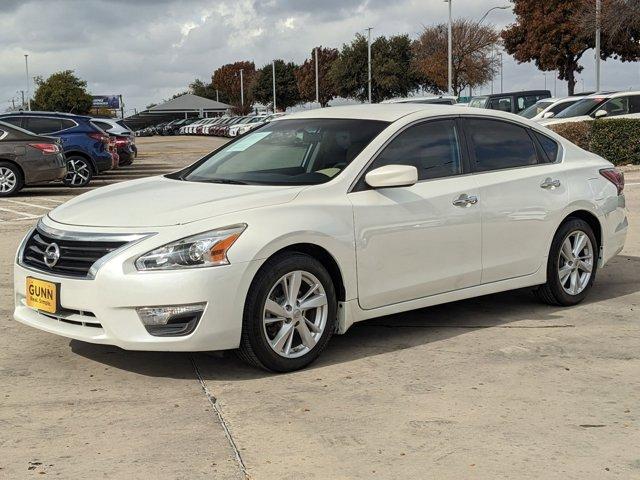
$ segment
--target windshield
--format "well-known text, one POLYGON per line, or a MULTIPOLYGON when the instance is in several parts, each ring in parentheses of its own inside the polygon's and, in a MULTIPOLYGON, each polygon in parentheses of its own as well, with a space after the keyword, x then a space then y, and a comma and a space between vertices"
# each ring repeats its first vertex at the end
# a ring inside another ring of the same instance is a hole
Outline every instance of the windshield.
POLYGON ((588 115, 596 108, 604 102, 607 98, 599 97, 595 97, 591 98, 586 98, 577 102, 571 106, 560 112, 554 118, 568 118, 580 116, 588 115))
POLYGON ((547 107, 551 106, 555 102, 551 101, 538 101, 538 102, 530 106, 517 114, 525 118, 530 119, 543 112, 547 107))
POLYGON ((177 178, 189 181, 219 183, 276 185, 312 185, 326 182, 340 173, 389 123, 380 121, 348 119, 298 119, 273 122, 256 129, 214 152, 180 174, 177 178))

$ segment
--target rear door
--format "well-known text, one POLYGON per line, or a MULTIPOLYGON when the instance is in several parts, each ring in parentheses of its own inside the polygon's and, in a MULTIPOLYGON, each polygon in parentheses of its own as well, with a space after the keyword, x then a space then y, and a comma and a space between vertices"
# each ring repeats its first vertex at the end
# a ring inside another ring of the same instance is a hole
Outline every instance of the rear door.
POLYGON ((559 146, 553 139, 518 124, 507 121, 477 117, 466 117, 463 121, 469 145, 471 163, 479 191, 479 204, 482 209, 482 284, 533 274, 541 267, 549 246, 549 241, 567 203, 568 196, 562 164, 558 162, 559 146))

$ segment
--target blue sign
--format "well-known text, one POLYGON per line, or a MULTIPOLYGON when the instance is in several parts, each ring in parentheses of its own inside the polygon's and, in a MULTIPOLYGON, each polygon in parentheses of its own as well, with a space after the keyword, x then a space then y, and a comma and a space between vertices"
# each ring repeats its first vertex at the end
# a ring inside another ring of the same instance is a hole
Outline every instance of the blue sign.
POLYGON ((120 109, 120 95, 101 95, 99 96, 92 96, 93 100, 92 107, 96 108, 120 109))

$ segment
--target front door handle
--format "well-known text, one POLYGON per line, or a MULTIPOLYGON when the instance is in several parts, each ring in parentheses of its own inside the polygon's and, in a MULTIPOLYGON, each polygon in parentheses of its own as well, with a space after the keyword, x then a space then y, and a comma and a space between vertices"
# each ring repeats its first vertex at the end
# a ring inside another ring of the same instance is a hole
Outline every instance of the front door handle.
POLYGON ((551 177, 547 177, 544 181, 540 186, 541 188, 548 189, 554 189, 560 187, 561 183, 560 180, 556 179, 552 179, 551 177))
POLYGON ((468 207, 468 206, 476 204, 478 202, 478 198, 475 196, 470 196, 466 194, 461 194, 459 197, 452 202, 454 206, 461 207, 468 207))

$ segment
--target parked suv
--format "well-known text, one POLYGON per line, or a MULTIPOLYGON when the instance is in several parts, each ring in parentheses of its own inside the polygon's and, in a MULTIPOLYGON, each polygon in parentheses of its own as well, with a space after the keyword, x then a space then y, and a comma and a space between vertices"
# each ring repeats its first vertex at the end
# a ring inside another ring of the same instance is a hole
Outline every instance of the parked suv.
POLYGON ((57 180, 61 180, 67 173, 65 159, 61 148, 59 139, 35 135, 30 132, 0 121, 0 198, 17 193, 23 186, 57 180))
POLYGON ((551 94, 549 90, 531 90, 525 91, 485 95, 473 97, 470 101, 468 107, 484 108, 514 113, 518 113, 534 104, 542 99, 551 98, 551 94))
POLYGON ((68 186, 77 187, 87 186, 93 176, 103 171, 111 169, 113 165, 113 157, 109 145, 109 136, 91 122, 91 117, 71 114, 51 112, 37 112, 26 111, 22 112, 14 112, 0 115, 0 121, 14 125, 39 135, 45 135, 59 138, 66 158, 68 172, 63 182, 68 186))
POLYGON ((137 154, 137 148, 135 142, 135 135, 126 125, 122 120, 118 120, 101 118, 93 118, 92 123, 108 134, 114 144, 119 158, 118 163, 119 166, 124 166, 132 164, 137 154))

